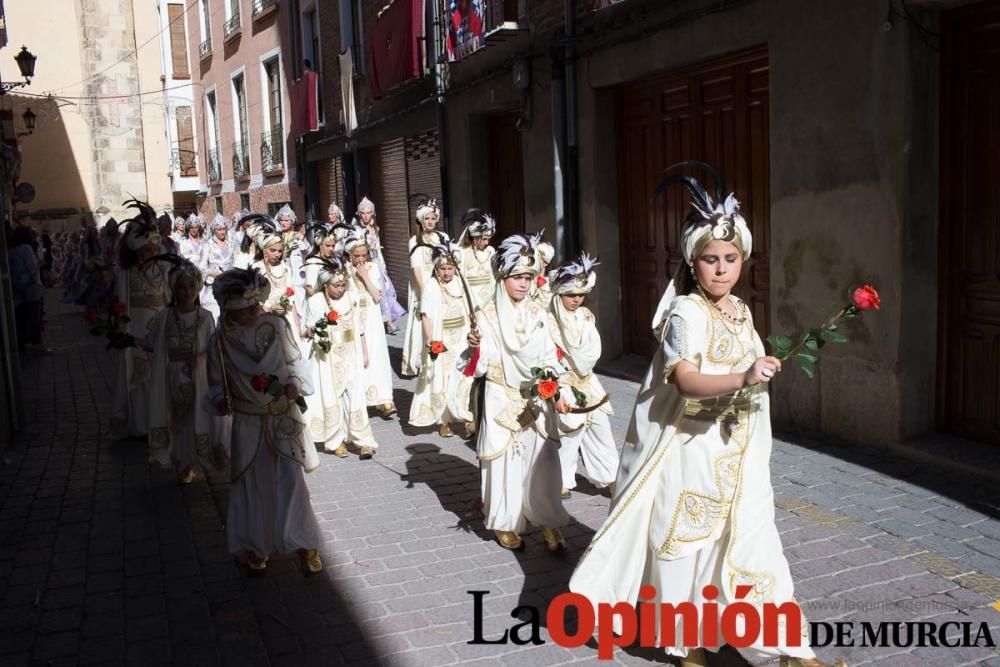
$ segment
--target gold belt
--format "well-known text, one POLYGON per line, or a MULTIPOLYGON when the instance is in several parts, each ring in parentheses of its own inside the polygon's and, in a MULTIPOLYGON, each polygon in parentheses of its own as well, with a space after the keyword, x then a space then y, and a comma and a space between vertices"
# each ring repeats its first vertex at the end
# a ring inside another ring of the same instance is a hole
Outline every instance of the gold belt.
MULTIPOLYGON (((352 342, 355 340, 354 329, 348 329, 342 333, 331 334, 330 337, 331 343, 338 346, 345 343, 352 342)), ((328 327, 328 332, 331 330, 328 327)))
POLYGON ((684 415, 689 418, 704 421, 725 421, 737 416, 741 412, 746 413, 757 409, 757 405, 748 397, 733 398, 727 397, 720 397, 716 399, 708 399, 703 401, 687 400, 684 409, 684 415))
POLYGON ((284 394, 263 405, 262 405, 238 399, 233 400, 233 410, 237 413, 256 416, 266 416, 270 415, 274 416, 284 414, 290 406, 290 402, 284 394))
POLYGON ((165 306, 166 302, 162 295, 138 295, 129 297, 129 306, 131 307, 147 309, 158 309, 165 306))
POLYGON ((489 284, 491 281, 491 276, 484 274, 482 275, 475 275, 466 277, 467 282, 471 285, 476 285, 489 284))
POLYGON ((443 328, 450 329, 460 328, 464 326, 466 322, 466 318, 463 316, 459 316, 459 317, 443 319, 442 324, 443 328))

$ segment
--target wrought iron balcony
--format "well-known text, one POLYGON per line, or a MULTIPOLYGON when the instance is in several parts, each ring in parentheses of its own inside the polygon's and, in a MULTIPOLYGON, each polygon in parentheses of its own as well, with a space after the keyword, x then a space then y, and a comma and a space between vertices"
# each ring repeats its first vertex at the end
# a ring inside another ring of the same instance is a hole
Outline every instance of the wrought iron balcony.
POLYGON ((224 38, 228 40, 240 32, 241 28, 240 13, 238 11, 225 21, 223 28, 224 34, 224 38))
POLYGON ((187 148, 181 148, 177 142, 172 144, 170 161, 171 173, 178 172, 181 177, 198 176, 197 163, 197 154, 194 150, 187 148))
POLYGON ((207 156, 207 161, 209 180, 212 183, 217 183, 222 181, 220 151, 218 148, 208 149, 207 156))
POLYGON ((253 0, 252 7, 252 17, 255 19, 271 13, 277 8, 278 0, 253 0))
POLYGON ((271 128, 271 132, 264 132, 261 136, 261 158, 262 170, 265 174, 282 171, 284 170, 284 138, 282 130, 282 126, 279 124, 271 128))
POLYGON ((212 54, 212 44, 210 36, 200 43, 199 48, 199 55, 201 59, 206 58, 212 54))
POLYGON ((248 142, 245 137, 242 142, 236 142, 232 144, 233 154, 232 160, 233 168, 234 178, 238 180, 250 179, 250 161, 248 149, 248 142))

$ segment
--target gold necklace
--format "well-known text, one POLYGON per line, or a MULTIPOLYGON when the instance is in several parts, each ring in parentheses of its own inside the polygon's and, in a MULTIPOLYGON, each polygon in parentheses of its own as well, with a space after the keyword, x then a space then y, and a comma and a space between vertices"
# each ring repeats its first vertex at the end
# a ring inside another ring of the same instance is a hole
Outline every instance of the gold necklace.
MULTIPOLYGON (((699 284, 698 290, 703 299, 710 304, 711 307, 720 314, 723 318, 736 325, 741 325, 747 321, 746 315, 736 316, 731 315, 725 311, 715 302, 706 295, 699 284)), ((736 307, 736 303, 732 301, 732 297, 730 296, 730 302, 736 307)), ((745 304, 741 309, 745 314, 745 304)))

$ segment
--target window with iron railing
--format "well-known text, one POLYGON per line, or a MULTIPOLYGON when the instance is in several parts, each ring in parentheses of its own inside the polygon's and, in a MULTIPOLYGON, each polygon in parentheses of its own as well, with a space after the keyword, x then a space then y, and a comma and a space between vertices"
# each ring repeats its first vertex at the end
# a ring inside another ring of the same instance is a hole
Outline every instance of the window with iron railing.
POLYGON ((212 148, 207 151, 207 162, 209 181, 213 183, 222 181, 220 150, 217 148, 212 148))
POLYGON ((240 13, 239 15, 238 6, 234 14, 228 18, 224 24, 224 36, 227 38, 231 36, 239 30, 241 26, 240 13))
POLYGON ((172 144, 170 162, 171 172, 178 172, 181 177, 198 176, 197 163, 197 153, 189 147, 176 142, 172 144))
POLYGON ((284 169, 284 139, 281 125, 277 125, 271 129, 271 131, 262 133, 261 140, 261 157, 262 171, 266 173, 282 170, 284 169))
POLYGON ((264 13, 271 8, 277 6, 277 0, 253 0, 252 7, 252 15, 255 17, 264 13))
POLYGON ((207 38, 206 40, 200 43, 199 48, 199 54, 202 59, 212 54, 212 45, 211 38, 207 38))
POLYGON ((250 178, 250 159, 248 149, 248 140, 244 136, 240 142, 235 142, 232 147, 233 151, 233 159, 232 157, 234 179, 250 178))

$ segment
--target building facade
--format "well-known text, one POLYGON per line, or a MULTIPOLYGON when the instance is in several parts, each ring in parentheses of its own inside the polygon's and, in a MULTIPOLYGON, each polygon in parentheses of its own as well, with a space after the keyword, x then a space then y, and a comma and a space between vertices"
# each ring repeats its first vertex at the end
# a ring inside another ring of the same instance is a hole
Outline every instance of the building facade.
POLYGON ((289 44, 289 3, 275 0, 196 0, 186 4, 187 41, 191 50, 191 75, 196 93, 193 132, 197 149, 197 205, 200 213, 210 219, 218 212, 230 217, 244 208, 253 212, 274 213, 287 202, 301 216, 304 211, 303 190, 297 182, 295 143, 291 136, 290 89, 304 74, 301 61, 292 62, 281 46, 289 44))
MULTIPOLYGON (((54 0, 28 3, 6 3, 7 20, 18 27, 18 42, 30 45, 38 60, 31 88, 18 89, 4 96, 18 126, 21 161, 20 180, 34 185, 36 197, 29 203, 18 203, 16 213, 18 221, 52 231, 77 227, 82 219, 94 219, 99 223, 112 216, 119 220, 128 215, 121 202, 133 196, 148 200, 157 210, 171 210, 173 203, 169 173, 169 155, 162 109, 162 64, 156 41, 142 47, 136 46, 160 31, 156 4, 135 0, 95 3, 67 3, 54 0), (36 127, 30 135, 21 126, 21 118, 29 106, 36 117, 36 127)), ((13 57, 0 59, 4 80, 20 79, 13 57)))
MULTIPOLYGON (((681 189, 651 201, 650 194, 667 166, 685 159, 702 159, 722 169, 754 231, 754 255, 741 285, 760 332, 794 335, 823 321, 859 282, 877 285, 883 297, 881 311, 849 326, 850 345, 826 347, 815 380, 787 371, 771 391, 777 424, 884 447, 937 429, 1000 444, 1000 322, 997 318, 1000 237, 985 223, 998 213, 995 199, 964 196, 969 188, 984 188, 997 160, 970 148, 1000 141, 988 118, 992 95, 971 114, 967 96, 997 78, 994 58, 1000 46, 990 3, 920 2, 886 11, 885 3, 755 0, 733 3, 682 0, 442 2, 343 0, 320 7, 327 126, 305 148, 315 197, 351 206, 364 194, 376 199, 390 259, 399 252, 412 220, 406 197, 420 191, 444 197, 446 216, 455 221, 471 205, 492 209, 503 233, 545 229, 563 257, 582 249, 601 256, 601 287, 590 299, 603 332, 605 359, 650 354, 655 344, 649 326, 655 304, 680 260, 679 233, 688 199, 681 189), (398 49, 401 34, 430 50, 430 57, 414 65, 407 43, 398 49)), ((401 254, 393 278, 406 281, 401 254)))

